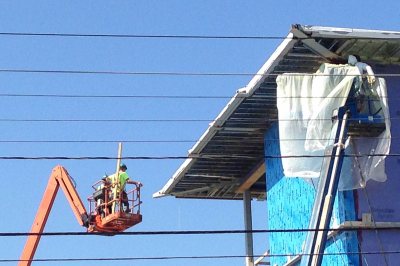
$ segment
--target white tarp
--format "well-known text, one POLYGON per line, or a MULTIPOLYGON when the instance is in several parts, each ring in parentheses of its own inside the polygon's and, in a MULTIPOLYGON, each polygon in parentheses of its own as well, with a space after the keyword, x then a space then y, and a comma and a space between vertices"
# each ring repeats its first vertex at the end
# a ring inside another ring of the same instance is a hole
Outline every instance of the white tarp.
MULTIPOLYGON (((315 74, 285 74, 277 76, 277 104, 279 115, 279 131, 282 162, 285 176, 292 177, 314 178, 319 177, 324 153, 326 147, 333 144, 333 134, 336 130, 332 128, 331 118, 334 110, 345 104, 354 80, 359 78, 360 70, 357 66, 343 65, 323 64, 315 74)), ((390 147, 390 124, 385 83, 383 79, 378 79, 373 83, 372 90, 379 97, 382 108, 379 113, 385 119, 386 129, 381 135, 375 138, 359 139, 351 141, 349 146, 346 150, 346 154, 388 154, 390 147)), ((348 167, 352 170, 343 172, 352 173, 352 178, 341 178, 340 189, 351 189, 362 186, 369 179, 380 181, 386 180, 384 169, 384 157, 372 156, 348 160, 344 163, 344 167, 348 167), (363 178, 365 182, 361 182, 363 178)))

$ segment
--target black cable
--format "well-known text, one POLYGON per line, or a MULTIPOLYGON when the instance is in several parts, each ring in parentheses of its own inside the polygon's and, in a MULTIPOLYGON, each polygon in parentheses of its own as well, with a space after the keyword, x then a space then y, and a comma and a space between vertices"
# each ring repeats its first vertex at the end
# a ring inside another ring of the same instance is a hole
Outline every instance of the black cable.
MULTIPOLYGON (((147 260, 167 260, 190 259, 234 259, 245 258, 249 256, 243 255, 205 255, 203 256, 165 256, 143 257, 114 257, 92 258, 47 258, 27 260, 13 259, 0 259, 0 263, 11 262, 29 261, 34 262, 64 262, 87 261, 124 261, 147 260)), ((393 254, 400 254, 400 250, 381 251, 370 251, 348 252, 341 252, 319 253, 312 254, 294 253, 279 254, 257 255, 253 255, 253 257, 264 257, 267 259, 270 257, 292 257, 301 256, 320 255, 327 256, 350 255, 370 255, 393 254)))
MULTIPOLYGON (((174 95, 84 95, 50 94, 24 94, 4 93, 0 93, 0 97, 38 97, 61 98, 115 98, 122 99, 126 98, 128 99, 133 98, 137 98, 141 99, 145 98, 158 99, 229 99, 233 97, 229 96, 212 96, 196 95, 192 96, 174 95)), ((239 97, 240 98, 246 98, 244 97, 239 97)))
POLYGON ((0 72, 7 73, 31 73, 40 74, 38 73, 45 74, 86 74, 109 75, 155 75, 178 76, 254 76, 253 73, 210 73, 203 72, 205 73, 197 72, 151 72, 129 71, 104 71, 82 70, 45 70, 23 69, 0 69, 0 72))
POLYGON ((125 235, 129 236, 134 235, 140 235, 144 236, 151 235, 205 235, 228 234, 242 234, 251 233, 255 234, 262 233, 299 233, 308 232, 329 231, 335 232, 356 231, 363 230, 361 231, 384 230, 396 231, 400 230, 400 226, 390 226, 382 227, 384 226, 378 228, 373 225, 368 227, 364 226, 363 227, 343 228, 312 229, 305 228, 285 229, 265 229, 243 230, 196 230, 164 231, 137 231, 108 233, 98 232, 44 232, 40 233, 22 232, 1 232, 0 237, 10 237, 31 236, 29 235, 38 236, 98 236, 121 235, 125 235))
POLYGON ((50 33, 16 32, 0 32, 0 36, 17 36, 40 37, 77 37, 100 38, 141 38, 164 39, 209 39, 248 40, 273 40, 296 39, 314 39, 310 37, 298 38, 297 37, 291 38, 284 36, 241 36, 206 35, 183 35, 167 34, 163 35, 137 34, 90 34, 68 33, 50 33))
MULTIPOLYGON (((100 122, 103 123, 114 123, 143 122, 155 123, 162 122, 169 122, 167 123, 176 122, 209 122, 207 123, 216 122, 220 122, 233 123, 243 125, 250 125, 259 124, 265 122, 292 122, 315 121, 332 121, 332 118, 303 119, 284 119, 274 118, 276 119, 268 118, 264 119, 252 118, 237 118, 231 120, 197 119, 60 119, 28 119, 4 118, 0 118, 0 122, 82 122, 87 123, 91 122, 96 123, 100 122)), ((400 120, 400 117, 395 117, 385 118, 383 117, 378 120, 387 121, 385 120, 391 121, 400 120)), ((361 119, 353 118, 349 118, 346 120, 350 122, 355 121, 357 122, 361 119)), ((336 119, 336 121, 340 121, 340 119, 336 119)))
MULTIPOLYGON (((195 140, 6 140, 2 139, 4 140, 0 140, 0 143, 120 143, 118 142, 127 143, 194 143, 198 142, 195 140)), ((202 142, 206 142, 204 141, 199 141, 202 142)))
POLYGON ((0 122, 86 122, 84 123, 93 122, 120 122, 124 123, 131 122, 211 122, 214 120, 210 119, 18 119, 0 118, 0 122))
MULTIPOLYGON (((207 143, 210 141, 200 140, 163 140, 159 139, 127 140, 122 139, 120 140, 111 140, 107 139, 101 140, 22 140, 0 139, 0 143, 117 143, 121 142, 124 143, 198 143, 207 143)), ((239 137, 229 136, 220 141, 225 146, 231 146, 229 145, 237 146, 237 141, 242 141, 244 137, 239 137)), ((268 141, 298 141, 313 140, 326 141, 335 140, 332 138, 308 138, 310 139, 302 138, 297 138, 295 139, 268 139, 268 141)), ((259 140, 264 138, 260 137, 248 136, 245 139, 246 143, 255 144, 259 145, 259 140)), ((400 139, 400 137, 375 137, 372 139, 378 140, 385 139, 396 140, 400 139)), ((366 138, 360 137, 353 137, 350 139, 357 140, 361 139, 363 140, 366 138)), ((214 140, 217 142, 219 140, 214 140)))
MULTIPOLYGON (((7 69, 1 68, 0 72, 7 73, 24 73, 47 74, 87 74, 110 75, 152 75, 175 76, 274 76, 272 77, 282 75, 280 74, 268 73, 270 74, 256 73, 244 73, 235 72, 237 73, 221 72, 174 72, 140 71, 111 71, 107 70, 103 71, 85 70, 56 70, 34 69, 7 69)), ((380 74, 376 74, 373 76, 380 77, 399 77, 400 75, 399 73, 382 73, 380 74)), ((355 75, 346 74, 318 74, 319 77, 328 76, 361 76, 354 74, 355 75)), ((317 74, 307 73, 289 73, 293 76, 312 76, 317 74)))
MULTIPOLYGON (((174 143, 208 143, 208 141, 184 140, 3 140, 0 140, 0 143, 18 143, 41 144, 64 143, 81 143, 85 144, 98 143, 145 143, 149 144, 170 143, 176 144, 174 143)), ((220 144, 227 147, 232 146, 237 146, 237 140, 228 138, 224 141, 220 144)), ((254 138, 248 137, 250 138, 246 138, 246 145, 252 144, 257 145, 261 144, 259 143, 260 138, 254 138)), ((281 140, 274 140, 277 141, 305 141, 306 139, 283 139, 281 140)), ((400 137, 384 138, 386 137, 378 138, 377 136, 376 140, 383 139, 387 139, 396 140, 400 139, 400 137)), ((334 139, 307 139, 309 140, 313 140, 328 141, 334 139)), ((366 139, 364 138, 359 138, 355 137, 352 139, 366 139)), ((273 141, 273 139, 269 139, 269 141, 273 141)))
MULTIPOLYGON (((221 160, 235 159, 250 160, 254 160, 263 158, 266 159, 298 158, 330 158, 334 155, 291 155, 285 156, 279 155, 257 156, 257 157, 244 154, 229 155, 213 154, 199 154, 201 155, 181 156, 125 156, 120 159, 127 160, 155 160, 196 159, 203 159, 212 160, 216 159, 221 160)), ((118 159, 117 157, 101 156, 83 156, 79 157, 59 156, 31 156, 33 157, 25 156, 0 156, 0 160, 114 160, 118 159)), ((354 157, 400 157, 400 153, 391 153, 389 154, 353 154, 337 155, 349 158, 354 157)))
MULTIPOLYGON (((0 93, 0 97, 31 97, 40 98, 38 97, 49 98, 115 98, 122 99, 126 98, 128 99, 133 98, 144 99, 142 98, 159 99, 230 99, 234 96, 219 96, 197 95, 192 96, 188 95, 126 95, 88 95, 66 94, 26 94, 4 93, 0 93)), ((263 95, 261 94, 256 96, 257 99, 274 99, 272 100, 281 99, 338 99, 349 98, 344 96, 329 96, 325 97, 311 96, 296 96, 278 97, 275 95, 263 95)), ((386 98, 390 100, 400 100, 400 97, 395 97, 383 96, 385 97, 380 97, 381 99, 386 98)), ((249 98, 248 96, 244 96, 236 95, 237 98, 249 98)), ((378 99, 371 101, 380 101, 378 99)))
MULTIPOLYGON (((295 40, 318 39, 317 37, 298 37, 276 36, 270 36, 240 35, 188 35, 166 34, 107 34, 79 33, 71 33, 41 32, 0 32, 0 35, 5 36, 15 36, 38 37, 65 37, 106 38, 148 38, 171 39, 209 39, 236 40, 234 39, 241 40, 286 40, 284 39, 295 40)), ((349 39, 372 40, 388 40, 388 38, 364 37, 350 37, 342 39, 349 39)), ((390 40, 399 40, 400 38, 392 38, 391 36, 390 40)))
POLYGON ((11 262, 21 262, 25 261, 38 262, 65 262, 88 261, 125 261, 148 260, 167 260, 190 259, 226 259, 245 258, 245 255, 212 255, 208 256, 169 256, 147 257, 118 257, 90 258, 64 258, 34 259, 30 260, 10 259, 0 259, 0 263, 11 262))

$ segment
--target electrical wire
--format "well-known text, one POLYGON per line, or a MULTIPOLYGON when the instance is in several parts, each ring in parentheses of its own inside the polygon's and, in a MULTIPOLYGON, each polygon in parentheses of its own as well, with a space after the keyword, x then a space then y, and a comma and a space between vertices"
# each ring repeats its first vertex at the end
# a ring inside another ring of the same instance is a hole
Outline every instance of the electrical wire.
MULTIPOLYGON (((198 141, 194 140, 6 140, 2 139, 4 140, 0 140, 0 143, 120 143, 118 142, 127 143, 195 143, 198 141)), ((199 141, 202 142, 206 142, 204 141, 199 141)), ((257 143, 259 142, 254 142, 257 143)))
POLYGON ((90 34, 68 33, 45 33, 23 32, 0 32, 0 36, 15 36, 38 37, 75 37, 98 38, 133 38, 168 39, 204 39, 208 40, 212 39, 229 40, 274 40, 297 39, 301 40, 306 39, 315 39, 310 37, 295 37, 291 38, 286 36, 251 36, 225 35, 183 35, 167 34, 163 35, 139 34, 90 34))
MULTIPOLYGON (((142 257, 114 257, 92 258, 45 258, 28 260, 12 259, 0 259, 0 263, 15 262, 27 261, 36 262, 65 262, 88 261, 125 261, 148 260, 168 260, 199 259, 234 259, 245 258, 249 256, 243 255, 204 255, 202 256, 164 256, 142 257)), ((274 257, 292 257, 299 256, 322 255, 327 256, 350 255, 379 255, 382 253, 379 251, 362 251, 358 252, 333 252, 312 254, 294 253, 278 254, 258 255, 254 255, 254 257, 261 257, 265 256, 265 258, 274 257)), ((383 254, 400 254, 400 250, 391 250, 389 251, 384 251, 383 254)))
MULTIPOLYGON (((114 140, 107 139, 99 140, 95 140, 91 139, 85 140, 45 140, 47 139, 39 140, 28 140, 18 139, 14 140, 10 139, 0 139, 0 143, 120 143, 118 142, 127 143, 198 143, 208 143, 208 141, 202 140, 173 140, 163 139, 165 140, 158 139, 126 140, 128 139, 114 140)), ((223 142, 223 146, 237 146, 237 141, 243 141, 243 137, 236 137, 230 136, 219 141, 223 142)), ((294 139, 267 139, 270 141, 303 141, 307 140, 330 141, 334 139, 330 138, 308 138, 310 139, 302 138, 296 138, 294 139)), ((245 139, 246 144, 255 144, 259 145, 260 139, 264 139, 261 137, 248 136, 245 139)), ((400 137, 391 136, 393 137, 374 137, 375 140, 387 139, 394 140, 399 140, 400 137)), ((364 140, 366 137, 353 137, 350 139, 357 140, 364 140)), ((219 140, 214 140, 217 142, 219 140)))
MULTIPOLYGON (((214 72, 216 73, 206 72, 151 72, 129 71, 105 71, 83 70, 50 70, 28 69, 0 69, 0 72, 7 73, 24 73, 47 74, 85 74, 108 75, 152 75, 160 76, 158 75, 167 76, 254 76, 254 73, 224 73, 220 72, 220 73, 214 72)), ((262 73, 257 75, 263 75, 262 73)))
POLYGON ((99 236, 122 235, 128 236, 135 235, 145 236, 152 235, 205 235, 228 234, 245 234, 250 233, 254 234, 265 233, 280 233, 307 232, 330 231, 334 232, 351 231, 357 231, 361 230, 368 231, 374 230, 395 231, 400 231, 400 226, 388 226, 386 227, 382 226, 378 228, 373 225, 368 227, 364 226, 363 227, 343 228, 312 229, 306 228, 282 229, 264 229, 242 230, 187 230, 165 231, 138 231, 106 233, 107 232, 75 232, 71 231, 67 232, 44 232, 40 233, 26 232, 0 232, 0 237, 9 237, 34 236, 99 236))
MULTIPOLYGON (((266 122, 272 123, 275 122, 297 122, 308 121, 305 119, 283 119, 275 118, 277 119, 270 118, 262 119, 254 118, 256 119, 248 118, 238 118, 230 120, 196 119, 60 119, 30 119, 20 118, 22 119, 14 118, 0 118, 0 122, 82 122, 87 123, 91 122, 96 123, 100 122, 103 123, 112 123, 145 122, 155 123, 162 122, 169 122, 167 123, 176 122, 182 123, 189 122, 191 123, 196 122, 206 122, 210 123, 215 122, 215 123, 222 122, 238 124, 243 125, 254 125, 266 122)), ((400 120, 400 117, 393 117, 387 118, 383 117, 378 120, 385 121, 395 121, 400 120)), ((317 118, 315 119, 309 119, 309 121, 332 121, 332 118, 317 118)), ((355 118, 350 118, 346 120, 350 122, 354 121, 357 122, 361 119, 355 118)), ((339 121, 341 119, 336 119, 339 121)))
MULTIPOLYGON (((135 98, 142 99, 146 98, 155 99, 231 99, 233 96, 227 96, 219 95, 221 96, 198 95, 141 95, 89 95, 67 94, 27 94, 5 93, 0 93, 0 97, 24 97, 47 98, 104 98, 109 98, 128 99, 135 98)), ((260 94, 254 98, 261 99, 274 99, 272 100, 281 99, 344 99, 349 97, 341 96, 328 96, 324 97, 312 96, 282 96, 278 97, 275 95, 264 95, 260 94)), ((396 97, 382 96, 381 99, 386 98, 390 100, 400 100, 400 97, 396 97)), ((237 95, 236 98, 250 98, 247 96, 243 96, 237 95)), ((373 101, 378 101, 377 99, 373 101)))
POLYGON ((0 122, 82 122, 86 123, 91 122, 120 122, 124 123, 131 122, 211 122, 214 120, 210 119, 18 119, 0 118, 0 122))
MULTIPOLYGON (((168 76, 269 76, 276 77, 282 74, 268 73, 264 73, 226 72, 181 72, 177 71, 173 72, 151 71, 120 71, 106 70, 102 71, 88 70, 71 70, 29 69, 13 69, 1 68, 0 72, 7 73, 17 73, 52 74, 85 74, 108 75, 135 75, 168 76)), ((290 73, 290 75, 295 76, 312 76, 316 75, 320 77, 327 76, 327 77, 338 76, 352 76, 357 77, 361 75, 351 74, 324 74, 302 73, 290 73)), ((375 77, 399 77, 400 75, 399 73, 375 73, 375 77)))
MULTIPOLYGON (((192 96, 176 95, 90 95, 56 94, 26 94, 4 93, 0 93, 0 97, 31 97, 40 98, 44 97, 49 98, 110 98, 127 99, 136 98, 141 99, 145 98, 156 99, 230 99, 232 96, 214 96, 196 95, 192 96)), ((243 97, 239 96, 239 98, 245 98, 243 95, 243 97)))
MULTIPOLYGON (((37 37, 75 37, 83 38, 81 37, 90 38, 140 38, 163 39, 201 39, 234 40, 298 40, 315 39, 319 38, 309 36, 303 37, 272 36, 268 36, 264 35, 260 36, 254 35, 188 35, 166 34, 121 34, 79 33, 71 33, 49 32, 0 32, 0 36, 14 36, 37 37)), ((350 37, 342 39, 349 39, 372 40, 386 40, 389 38, 363 37, 350 37)), ((390 40, 399 40, 400 38, 395 38, 391 37, 390 40)))
MULTIPOLYGON (((203 159, 212 160, 216 159, 221 160, 237 159, 246 160, 254 160, 263 158, 266 159, 294 158, 320 158, 333 157, 330 155, 291 155, 285 156, 279 155, 257 156, 251 156, 244 154, 229 155, 213 154, 199 154, 201 155, 179 156, 129 156, 121 157, 121 159, 126 160, 165 160, 198 159, 203 159)), ((74 157, 68 156, 0 156, 0 160, 114 160, 118 159, 117 157, 101 156, 78 156, 74 157)), ((350 158, 357 157, 400 157, 400 153, 379 154, 373 153, 375 154, 346 154, 341 156, 350 158)))

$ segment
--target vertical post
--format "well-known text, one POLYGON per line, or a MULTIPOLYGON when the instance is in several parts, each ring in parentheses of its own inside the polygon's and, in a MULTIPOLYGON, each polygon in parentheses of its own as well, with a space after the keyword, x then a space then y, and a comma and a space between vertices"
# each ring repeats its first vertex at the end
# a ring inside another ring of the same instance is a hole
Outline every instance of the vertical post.
POLYGON ((254 266, 253 242, 252 226, 252 222, 251 201, 251 195, 249 190, 247 190, 243 192, 244 220, 245 230, 247 231, 245 235, 246 257, 246 266, 254 266))
POLYGON ((122 148, 122 144, 123 143, 119 142, 118 149, 117 160, 116 171, 116 175, 118 176, 120 164, 121 164, 122 148))
MULTIPOLYGON (((123 143, 119 142, 118 149, 117 160, 116 171, 114 180, 115 184, 113 185, 119 186, 119 170, 121 162, 122 152, 122 144, 123 143)), ((113 187, 113 196, 112 211, 113 213, 117 211, 115 208, 116 206, 116 199, 119 198, 117 194, 119 189, 117 188, 119 187, 115 187, 114 189, 113 187)), ((122 207, 118 205, 118 209, 122 207)))

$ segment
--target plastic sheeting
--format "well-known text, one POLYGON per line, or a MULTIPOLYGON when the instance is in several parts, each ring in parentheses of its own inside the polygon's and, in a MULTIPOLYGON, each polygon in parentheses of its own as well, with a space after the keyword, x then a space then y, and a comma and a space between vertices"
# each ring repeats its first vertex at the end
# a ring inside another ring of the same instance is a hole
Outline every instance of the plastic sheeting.
MULTIPOLYGON (((354 80, 361 83, 360 70, 356 66, 344 65, 323 64, 315 74, 285 74, 277 76, 277 104, 279 115, 279 132, 282 161, 285 176, 290 177, 316 178, 320 175, 324 152, 327 147, 333 144, 333 137, 336 129, 332 127, 331 118, 334 110, 345 104, 354 80)), ((390 124, 385 81, 377 78, 372 87, 372 92, 379 97, 381 109, 378 114, 385 118, 386 129, 379 137, 351 140, 346 149, 346 154, 388 154, 390 147, 390 124)), ((339 189, 343 190, 356 188, 364 185, 370 179, 385 181, 384 160, 385 156, 371 156, 346 159, 343 167, 350 171, 342 171, 343 175, 351 173, 351 176, 341 178, 339 189)))

